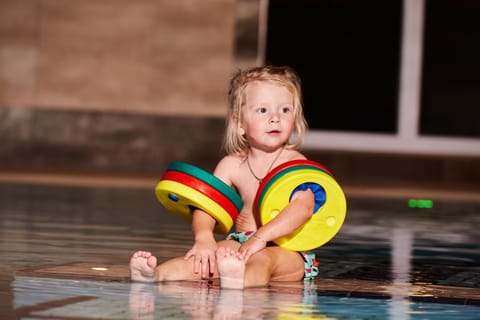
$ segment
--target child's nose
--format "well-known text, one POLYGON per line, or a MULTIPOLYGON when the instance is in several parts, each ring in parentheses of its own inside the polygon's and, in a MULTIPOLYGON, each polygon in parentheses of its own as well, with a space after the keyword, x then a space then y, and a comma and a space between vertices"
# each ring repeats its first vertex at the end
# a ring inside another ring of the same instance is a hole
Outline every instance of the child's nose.
POLYGON ((279 122, 280 117, 279 116, 277 113, 273 113, 270 118, 270 122, 273 123, 279 122))

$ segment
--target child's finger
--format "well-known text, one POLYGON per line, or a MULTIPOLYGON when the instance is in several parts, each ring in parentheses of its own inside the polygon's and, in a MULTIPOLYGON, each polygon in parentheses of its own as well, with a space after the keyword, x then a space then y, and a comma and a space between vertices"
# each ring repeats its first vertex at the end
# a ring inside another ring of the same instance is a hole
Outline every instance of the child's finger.
POLYGON ((209 259, 209 274, 212 275, 215 273, 216 260, 215 255, 212 255, 209 259))
POLYGON ((252 254, 248 249, 243 256, 242 259, 244 261, 248 261, 248 260, 252 254))
POLYGON ((201 269, 201 258, 197 256, 195 256, 194 259, 194 273, 196 274, 200 273, 201 269))
POLYGON ((207 256, 206 258, 203 258, 201 262, 201 268, 202 272, 201 274, 202 278, 206 278, 208 273, 209 263, 208 264, 209 260, 207 256))
POLYGON ((240 248, 237 253, 236 255, 238 259, 243 260, 247 261, 246 260, 246 255, 248 250, 246 250, 242 248, 240 248))
POLYGON ((184 259, 185 260, 186 260, 190 259, 193 255, 192 250, 190 250, 185 254, 184 259))
POLYGON ((208 277, 211 269, 212 267, 212 261, 213 259, 211 255, 206 255, 202 257, 201 262, 201 269, 202 273, 201 274, 204 279, 208 277))

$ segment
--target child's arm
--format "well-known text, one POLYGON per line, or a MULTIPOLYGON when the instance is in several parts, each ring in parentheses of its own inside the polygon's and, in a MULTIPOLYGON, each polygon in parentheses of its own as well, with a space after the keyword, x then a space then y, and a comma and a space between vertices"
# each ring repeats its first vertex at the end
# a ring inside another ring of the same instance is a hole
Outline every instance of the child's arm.
MULTIPOLYGON (((185 254, 185 259, 189 259, 194 256, 194 272, 197 273, 201 272, 202 279, 208 277, 209 273, 214 274, 216 263, 215 251, 217 247, 213 232, 216 221, 208 214, 200 210, 195 210, 193 215, 192 226, 195 242, 191 249, 185 254)), ((233 157, 226 156, 217 165, 214 172, 214 175, 228 185, 231 185, 230 174, 232 170, 233 157)))
POLYGON ((185 261, 193 257, 194 261, 194 273, 201 273, 202 278, 207 278, 209 274, 214 274, 216 262, 215 259, 216 241, 214 237, 213 231, 215 224, 215 220, 208 214, 200 210, 195 210, 193 214, 192 227, 194 235, 194 244, 184 257, 185 261))
POLYGON ((312 214, 314 206, 314 193, 310 189, 296 192, 289 204, 273 219, 258 229, 254 236, 252 237, 239 248, 239 256, 243 259, 247 260, 253 254, 264 248, 268 242, 286 235, 294 231, 308 221, 312 214))

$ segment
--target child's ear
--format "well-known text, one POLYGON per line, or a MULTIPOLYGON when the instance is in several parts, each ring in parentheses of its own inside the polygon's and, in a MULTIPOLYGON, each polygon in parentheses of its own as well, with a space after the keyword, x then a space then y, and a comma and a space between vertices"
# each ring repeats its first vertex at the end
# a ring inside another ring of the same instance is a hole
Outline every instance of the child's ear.
POLYGON ((232 123, 233 121, 237 127, 238 131, 238 133, 242 136, 246 135, 245 134, 245 131, 241 123, 240 122, 238 117, 234 115, 232 115, 231 119, 232 123))
POLYGON ((241 136, 244 136, 245 135, 245 131, 243 127, 241 127, 243 126, 239 124, 238 127, 238 131, 241 136))

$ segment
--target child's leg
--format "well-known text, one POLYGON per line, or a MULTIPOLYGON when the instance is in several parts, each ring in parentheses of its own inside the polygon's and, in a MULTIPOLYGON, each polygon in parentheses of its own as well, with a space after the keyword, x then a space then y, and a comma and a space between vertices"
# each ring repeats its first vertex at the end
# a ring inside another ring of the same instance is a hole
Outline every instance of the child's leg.
POLYGON ((145 282, 155 282, 169 280, 197 280, 201 279, 201 275, 193 273, 193 259, 186 260, 182 257, 173 258, 157 266, 157 259, 150 252, 138 251, 132 257, 130 261, 130 270, 131 280, 145 282))
POLYGON ((299 253, 286 250, 279 247, 268 247, 251 256, 247 263, 237 258, 233 250, 226 248, 219 248, 217 251, 217 263, 221 281, 221 287, 241 289, 245 287, 266 286, 271 281, 297 281, 302 279, 304 275, 304 264, 303 259, 299 253))
MULTIPOLYGON (((201 275, 193 273, 194 265, 193 266, 194 260, 193 258, 186 260, 182 257, 173 258, 157 266, 157 259, 149 252, 143 251, 139 251, 134 253, 130 261, 130 268, 131 280, 145 282, 155 282, 173 280, 201 280, 201 275)), ((227 240, 218 242, 218 246, 223 246, 237 250, 240 244, 231 240, 227 240)), ((218 270, 215 270, 213 277, 214 278, 218 277, 218 270)))

